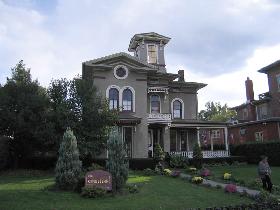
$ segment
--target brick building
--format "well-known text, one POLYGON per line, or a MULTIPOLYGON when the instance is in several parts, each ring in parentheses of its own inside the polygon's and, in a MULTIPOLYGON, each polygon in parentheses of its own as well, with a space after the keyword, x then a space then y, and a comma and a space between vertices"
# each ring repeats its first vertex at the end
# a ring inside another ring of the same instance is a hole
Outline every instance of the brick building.
POLYGON ((256 141, 259 142, 267 141, 280 140, 280 60, 279 60, 257 71, 259 72, 267 74, 268 80, 269 91, 265 93, 260 94, 257 100, 254 99, 253 81, 248 78, 245 82, 246 92, 246 96, 247 100, 246 103, 240 105, 232 108, 237 112, 237 123, 233 125, 229 126, 229 142, 232 144, 256 141))

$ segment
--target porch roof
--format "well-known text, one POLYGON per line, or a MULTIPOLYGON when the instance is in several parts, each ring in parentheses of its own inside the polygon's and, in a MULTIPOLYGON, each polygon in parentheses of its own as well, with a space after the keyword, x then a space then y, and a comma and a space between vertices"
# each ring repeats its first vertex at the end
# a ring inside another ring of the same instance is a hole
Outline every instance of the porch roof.
POLYGON ((236 124, 228 126, 231 127, 241 127, 245 125, 251 125, 265 123, 280 122, 280 117, 273 117, 271 118, 264 119, 262 120, 252 121, 241 123, 236 124))
POLYGON ((132 113, 126 112, 120 112, 119 114, 119 118, 117 122, 117 124, 123 124, 121 125, 126 124, 135 125, 141 123, 141 120, 142 118, 136 116, 132 113))
POLYGON ((171 123, 171 127, 188 127, 211 128, 225 128, 231 123, 225 122, 220 122, 210 121, 192 120, 173 120, 171 123))

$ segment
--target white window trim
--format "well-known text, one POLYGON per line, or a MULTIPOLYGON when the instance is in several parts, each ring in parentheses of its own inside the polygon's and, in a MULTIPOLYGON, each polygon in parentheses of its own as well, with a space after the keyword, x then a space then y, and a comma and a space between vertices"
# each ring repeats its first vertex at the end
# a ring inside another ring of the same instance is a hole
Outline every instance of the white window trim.
POLYGON ((182 118, 180 119, 184 119, 184 103, 182 99, 178 98, 174 98, 171 102, 171 109, 172 119, 174 119, 173 112, 173 105, 174 101, 179 100, 177 101, 181 102, 182 106, 182 118))
POLYGON ((111 88, 114 88, 118 90, 119 94, 119 108, 118 106, 119 110, 121 107, 120 103, 121 99, 120 101, 121 93, 121 88, 119 86, 115 85, 111 85, 107 87, 106 92, 106 98, 109 102, 109 92, 111 88))
POLYGON ((159 58, 159 54, 158 45, 150 43, 148 43, 146 44, 147 58, 147 63, 150 64, 158 64, 159 63, 158 58, 159 58), (149 63, 149 51, 148 46, 151 45, 155 46, 156 50, 156 51, 157 59, 156 57, 157 62, 155 63, 149 63))
POLYGON ((123 103, 122 105, 123 99, 122 101, 123 91, 126 89, 130 89, 132 93, 133 96, 132 97, 133 102, 132 100, 133 107, 132 108, 132 112, 135 112, 135 91, 133 87, 129 86, 125 86, 121 88, 120 92, 120 96, 119 100, 120 100, 119 104, 120 104, 121 111, 123 111, 123 103))
POLYGON ((126 79, 128 76, 128 68, 126 66, 122 65, 118 65, 114 67, 114 74, 115 78, 122 80, 122 79, 126 79), (119 77, 116 73, 117 69, 120 69, 118 68, 122 68, 126 71, 126 75, 123 77, 119 77))
POLYGON ((259 142, 263 142, 263 131, 258 131, 260 132, 255 132, 255 141, 259 142), (257 140, 257 134, 259 138, 261 136, 261 139, 257 140), (260 135, 260 134, 261 134, 262 135, 260 135))
POLYGON ((159 98, 160 106, 160 110, 159 114, 162 113, 161 104, 161 98, 159 94, 155 94, 154 93, 150 95, 150 99, 149 103, 150 107, 150 114, 151 112, 151 106, 152 108, 151 103, 151 97, 154 95, 158 96, 159 98))

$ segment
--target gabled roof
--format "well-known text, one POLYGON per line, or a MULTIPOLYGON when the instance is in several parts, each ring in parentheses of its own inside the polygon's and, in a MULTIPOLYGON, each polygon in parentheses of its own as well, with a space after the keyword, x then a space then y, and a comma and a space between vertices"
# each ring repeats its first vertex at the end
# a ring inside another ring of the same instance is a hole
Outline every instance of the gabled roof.
POLYGON ((258 71, 258 72, 267 74, 268 72, 269 71, 273 69, 275 67, 280 66, 280 60, 279 60, 271 64, 269 64, 269 65, 264 67, 259 70, 258 71))
POLYGON ((117 58, 123 57, 133 61, 137 63, 141 64, 141 65, 151 69, 155 69, 155 66, 149 64, 140 60, 136 57, 124 52, 119 52, 121 53, 117 53, 106 56, 91 60, 83 62, 83 64, 88 65, 100 64, 101 63, 105 61, 117 58))
POLYGON ((132 52, 137 46, 138 42, 143 40, 156 41, 162 41, 162 44, 167 44, 171 38, 164 36, 154 32, 148 32, 150 33, 145 33, 135 34, 130 41, 130 42, 129 46, 128 51, 132 52))

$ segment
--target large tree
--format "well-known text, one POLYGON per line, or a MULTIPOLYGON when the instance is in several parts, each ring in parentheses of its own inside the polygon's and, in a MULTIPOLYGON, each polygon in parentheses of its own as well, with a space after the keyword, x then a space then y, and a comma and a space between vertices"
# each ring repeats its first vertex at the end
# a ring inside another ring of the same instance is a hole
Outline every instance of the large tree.
POLYGON ((76 78, 69 81, 65 79, 57 80, 52 81, 48 89, 48 93, 51 99, 52 115, 53 122, 55 122, 55 135, 58 143, 66 127, 71 127, 75 133, 77 138, 79 150, 82 157, 89 155, 93 157, 97 155, 105 148, 108 137, 108 132, 109 126, 113 125, 116 120, 116 113, 109 110, 108 104, 98 93, 92 81, 84 79, 76 78))
POLYGON ((219 103, 221 102, 207 102, 205 105, 206 109, 199 112, 199 119, 203 120, 214 121, 218 121, 225 122, 236 116, 236 112, 234 110, 230 110, 226 103, 224 106, 219 103))
POLYGON ((31 78, 30 69, 26 68, 22 60, 12 69, 12 74, 11 78, 7 78, 6 84, 3 85, 0 89, 0 134, 11 137, 10 146, 15 159, 15 163, 16 165, 19 158, 23 158, 34 155, 37 150, 38 152, 48 150, 49 146, 53 143, 48 130, 52 128, 48 123, 47 116, 49 108, 49 100, 45 89, 39 85, 38 81, 31 78))

